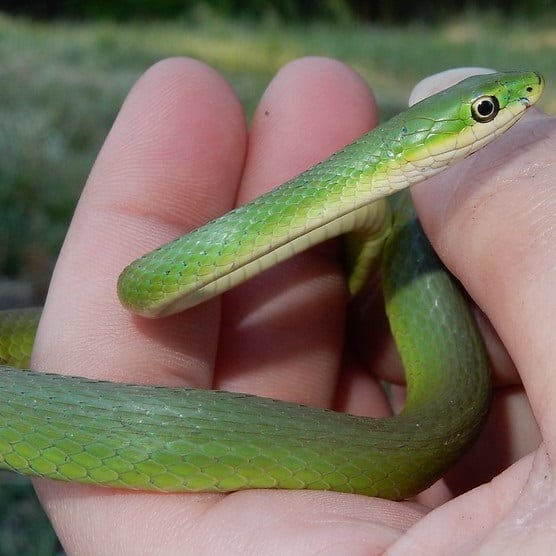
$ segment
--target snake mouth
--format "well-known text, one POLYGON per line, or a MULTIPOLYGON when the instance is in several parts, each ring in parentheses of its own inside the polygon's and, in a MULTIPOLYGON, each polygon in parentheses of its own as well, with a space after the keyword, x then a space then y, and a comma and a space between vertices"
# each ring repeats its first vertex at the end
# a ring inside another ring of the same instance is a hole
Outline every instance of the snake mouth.
POLYGON ((528 97, 521 97, 519 100, 519 102, 523 105, 528 108, 528 107, 532 106, 533 103, 531 101, 528 97))

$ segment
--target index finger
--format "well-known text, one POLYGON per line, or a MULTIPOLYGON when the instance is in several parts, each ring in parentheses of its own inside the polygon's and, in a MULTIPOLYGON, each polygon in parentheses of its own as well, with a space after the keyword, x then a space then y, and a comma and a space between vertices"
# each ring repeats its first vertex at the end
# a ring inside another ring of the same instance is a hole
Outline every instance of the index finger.
POLYGON ((246 126, 239 101, 226 82, 211 69, 194 60, 172 59, 156 65, 141 78, 129 95, 97 159, 81 198, 56 268, 35 346, 34 367, 69 374, 139 383, 210 385, 212 362, 217 336, 218 310, 215 302, 186 314, 152 323, 135 318, 121 307, 116 294, 116 279, 125 265, 142 254, 229 209, 233 204, 242 170, 246 140, 246 126))

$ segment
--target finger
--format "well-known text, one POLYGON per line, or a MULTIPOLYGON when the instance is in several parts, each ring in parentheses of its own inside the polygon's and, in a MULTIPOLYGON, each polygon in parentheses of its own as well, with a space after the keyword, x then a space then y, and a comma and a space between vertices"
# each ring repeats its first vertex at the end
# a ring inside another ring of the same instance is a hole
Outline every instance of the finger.
POLYGON ((414 199, 428 235, 441 257, 490 320, 518 369, 537 419, 542 427, 550 423, 550 430, 554 431, 556 419, 546 408, 556 386, 551 367, 554 343, 552 322, 556 303, 551 292, 555 269, 553 212, 554 203, 552 170, 556 137, 556 127, 553 120, 537 112, 531 112, 501 138, 455 168, 413 190, 414 199))
MULTIPOLYGON (((521 383, 514 365, 495 330, 492 326, 483 312, 473 307, 478 324, 486 346, 494 373, 493 378, 497 384, 515 385, 521 383)), ((409 102, 410 106, 429 96, 449 87, 470 76, 492 73, 496 70, 480 67, 461 67, 447 70, 425 78, 416 85, 410 95, 409 102)))
MULTIPOLYGON (((211 303, 181 316, 153 323, 134 318, 121 308, 116 295, 116 280, 121 269, 135 257, 232 207, 242 169, 246 139, 245 123, 239 102, 227 84, 212 70, 194 60, 174 59, 157 64, 140 79, 128 97, 98 158, 81 199, 57 266, 35 347, 34 362, 37 367, 70 374, 141 383, 211 385, 218 330, 218 306, 211 303)), ((148 506, 151 514, 176 516, 179 497, 131 494, 45 482, 37 484, 41 498, 69 553, 114 553, 115 536, 127 539, 126 550, 131 553, 145 552, 141 542, 154 533, 144 520, 134 521, 134 516, 147 514, 141 507, 148 506), (78 542, 94 537, 94 548, 89 552, 78 542)), ((172 538, 178 525, 171 519, 165 523, 165 532, 172 538)))
POLYGON ((470 76, 486 74, 495 72, 495 70, 482 67, 462 67, 460 68, 453 68, 433 75, 425 78, 416 84, 409 96, 408 105, 412 106, 418 102, 457 83, 470 76))
MULTIPOLYGON (((337 250, 329 245, 323 249, 312 250, 270 270, 228 294, 224 302, 222 345, 219 355, 219 386, 225 389, 240 390, 316 405, 331 406, 342 352, 346 291, 344 278, 337 250)), ((359 75, 339 62, 321 58, 305 58, 289 64, 279 72, 268 88, 255 115, 250 136, 245 172, 238 198, 240 204, 293 177, 359 136, 376 124, 376 109, 368 87, 359 75)))
POLYGON ((82 196, 57 266, 36 344, 34 362, 40 368, 120 381, 210 384, 211 367, 218 331, 216 306, 206 306, 182 317, 151 322, 135 318, 121 307, 116 294, 116 280, 123 267, 136 257, 229 209, 233 203, 244 157, 245 129, 241 108, 234 94, 212 70, 195 61, 175 59, 159 64, 146 73, 129 95, 97 160, 82 196))

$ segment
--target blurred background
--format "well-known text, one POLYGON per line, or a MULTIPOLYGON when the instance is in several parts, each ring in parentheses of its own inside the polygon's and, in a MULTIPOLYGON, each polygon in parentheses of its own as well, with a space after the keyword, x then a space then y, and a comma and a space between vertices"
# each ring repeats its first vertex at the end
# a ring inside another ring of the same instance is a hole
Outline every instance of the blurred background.
MULTIPOLYGON (((540 108, 556 115, 556 0, 418 1, 296 0, 184 0, 62 1, 0 0, 0 307, 42 303, 55 261, 81 190, 100 147, 130 87, 149 66, 164 57, 180 55, 198 58, 218 69, 237 91, 249 117, 269 81, 280 67, 297 56, 320 55, 338 58, 358 70, 373 86, 384 120, 403 109, 413 85, 425 76, 451 67, 475 65, 501 69, 537 69, 547 77, 547 91, 540 108)), ((26 479, 0 473, 0 555, 57 555, 64 554, 26 479)))

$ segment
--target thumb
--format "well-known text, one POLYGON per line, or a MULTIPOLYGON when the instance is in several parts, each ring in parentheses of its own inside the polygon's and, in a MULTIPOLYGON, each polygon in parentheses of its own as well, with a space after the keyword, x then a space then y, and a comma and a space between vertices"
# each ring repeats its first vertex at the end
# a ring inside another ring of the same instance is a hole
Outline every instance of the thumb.
POLYGON ((433 75, 423 79, 416 85, 410 95, 408 102, 409 107, 424 99, 451 86, 468 77, 475 75, 493 73, 497 70, 479 67, 463 67, 450 69, 433 75))
MULTIPOLYGON (((439 255, 491 321, 517 367, 544 439, 550 447, 556 437, 556 414, 552 402, 556 393, 556 375, 551 371, 556 357, 556 298, 553 286, 556 280, 556 190, 553 186, 553 167, 556 162, 556 120, 534 109, 499 139, 452 169, 413 189, 414 200, 425 229, 439 255)), ((411 95, 413 101, 466 76, 465 70, 456 70, 434 76, 419 84, 411 95)), ((477 67, 470 71, 478 74, 477 67)))

